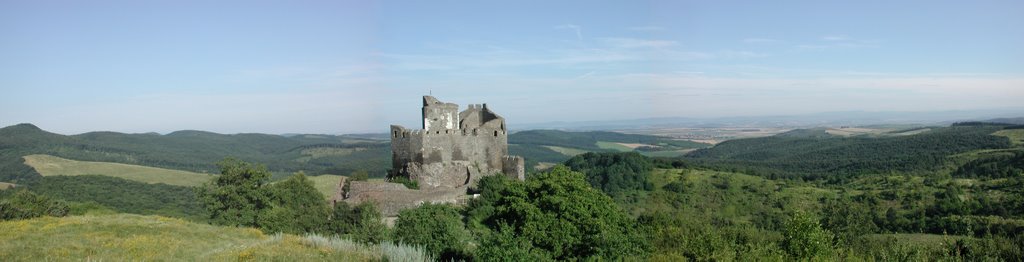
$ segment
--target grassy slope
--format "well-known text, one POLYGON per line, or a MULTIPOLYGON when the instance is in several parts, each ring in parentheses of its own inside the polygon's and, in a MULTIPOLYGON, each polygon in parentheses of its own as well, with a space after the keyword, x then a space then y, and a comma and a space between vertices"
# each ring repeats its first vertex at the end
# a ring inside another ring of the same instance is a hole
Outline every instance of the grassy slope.
POLYGON ((70 160, 48 155, 30 155, 24 157, 26 164, 33 167, 43 176, 50 176, 61 175, 72 176, 93 174, 117 177, 151 184, 160 183, 183 186, 197 186, 209 181, 212 175, 176 170, 115 163, 79 161, 70 160))
POLYGON ((597 147, 598 147, 602 149, 609 149, 621 152, 628 152, 633 151, 633 149, 620 144, 619 143, 603 141, 597 141, 596 143, 597 147))
POLYGON ((993 135, 1002 136, 1009 138, 1011 142, 1015 145, 1024 145, 1024 129, 1008 129, 1002 130, 993 133, 993 135))
POLYGON ((589 152, 590 151, 580 149, 563 147, 555 146, 542 146, 544 147, 567 156, 573 156, 589 152))
POLYGON ((318 176, 307 176, 307 178, 313 182, 317 190, 324 195, 328 199, 335 193, 338 183, 343 176, 335 175, 320 175, 318 176))
MULTIPOLYGON (((64 175, 68 176, 89 175, 103 175, 152 184, 159 183, 182 186, 197 186, 209 181, 214 175, 196 173, 184 171, 150 167, 115 163, 79 161, 65 159, 47 155, 30 155, 24 157, 28 165, 33 167, 44 176, 51 176, 64 175)), ((335 193, 337 183, 342 176, 334 175, 307 176, 313 182, 318 191, 328 198, 335 193)))
POLYGON ((247 228, 222 227, 188 222, 184 220, 157 216, 146 216, 123 214, 94 216, 90 215, 59 218, 47 217, 25 220, 0 222, 0 259, 5 261, 74 260, 115 260, 225 261, 232 260, 308 261, 313 260, 361 261, 380 260, 386 258, 381 246, 363 246, 334 238, 332 245, 323 245, 326 241, 319 237, 306 237, 291 235, 265 235, 257 229, 247 228))
POLYGON ((1008 139, 990 134, 1001 130, 1001 126, 955 126, 939 128, 913 135, 877 137, 813 137, 794 131, 770 137, 732 140, 721 143, 712 148, 700 149, 688 154, 688 158, 708 163, 734 167, 761 169, 758 175, 775 174, 785 177, 801 177, 807 179, 814 179, 895 172, 910 172, 927 173, 943 171, 962 163, 948 160, 964 159, 962 154, 974 154, 991 150, 1013 150, 1008 139))

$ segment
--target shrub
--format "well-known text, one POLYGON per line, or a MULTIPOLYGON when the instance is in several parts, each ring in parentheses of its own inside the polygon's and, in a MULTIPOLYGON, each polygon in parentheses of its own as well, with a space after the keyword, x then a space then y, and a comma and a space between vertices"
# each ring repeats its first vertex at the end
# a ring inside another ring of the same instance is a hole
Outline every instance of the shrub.
POLYGON ((221 170, 221 175, 213 178, 211 182, 196 189, 197 196, 209 212, 212 221, 226 225, 259 227, 258 217, 269 205, 269 194, 263 187, 267 182, 271 175, 264 165, 255 165, 232 158, 228 158, 218 163, 221 170))
POLYGON ((383 224, 381 214, 374 204, 370 202, 364 202, 352 207, 345 202, 336 202, 330 220, 327 226, 328 232, 340 235, 345 235, 349 236, 354 240, 364 243, 378 243, 387 239, 389 234, 387 226, 383 224))
POLYGON ((469 237, 468 231, 464 228, 461 215, 455 207, 447 204, 437 204, 426 203, 414 209, 407 209, 400 212, 394 228, 395 240, 405 244, 422 246, 433 255, 437 256, 442 260, 463 259, 467 257, 465 252, 469 237))
POLYGON ((260 227, 269 232, 281 232, 297 234, 304 233, 320 232, 324 230, 329 214, 329 209, 322 195, 316 189, 312 181, 308 180, 303 173, 299 172, 284 180, 267 186, 269 192, 270 208, 260 218, 260 227))
POLYGON ((832 249, 832 242, 834 237, 830 231, 821 228, 817 220, 802 212, 796 212, 785 225, 784 238, 782 244, 782 248, 791 256, 798 259, 807 259, 827 255, 832 249))
POLYGON ((52 199, 46 196, 36 194, 26 190, 22 189, 0 200, 0 220, 11 220, 32 218, 45 215, 49 216, 60 217, 67 215, 69 211, 69 205, 61 200, 52 199))

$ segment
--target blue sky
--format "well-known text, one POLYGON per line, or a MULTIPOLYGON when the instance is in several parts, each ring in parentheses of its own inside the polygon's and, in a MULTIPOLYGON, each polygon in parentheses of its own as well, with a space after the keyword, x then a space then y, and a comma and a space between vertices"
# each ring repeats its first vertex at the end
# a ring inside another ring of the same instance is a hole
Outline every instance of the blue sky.
POLYGON ((658 117, 700 117, 784 115, 840 111, 932 111, 1019 108, 1024 105, 1024 2, 1010 1, 441 1, 17 1, 0 1, 0 126, 29 122, 48 130, 69 134, 98 130, 142 132, 196 129, 219 132, 314 133, 383 132, 392 123, 418 127, 420 96, 428 93, 457 104, 485 103, 509 120, 510 129, 518 123, 658 117))

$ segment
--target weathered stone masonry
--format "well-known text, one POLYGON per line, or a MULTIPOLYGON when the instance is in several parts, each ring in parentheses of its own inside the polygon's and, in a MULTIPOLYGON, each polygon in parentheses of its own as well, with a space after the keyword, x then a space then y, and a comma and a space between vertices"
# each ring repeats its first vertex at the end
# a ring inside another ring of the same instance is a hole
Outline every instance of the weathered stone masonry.
POLYGON ((404 176, 418 182, 420 190, 407 189, 400 184, 362 181, 351 181, 347 192, 341 189, 346 183, 344 179, 338 183, 338 190, 331 201, 344 201, 353 204, 368 201, 375 202, 385 216, 392 217, 397 215, 400 210, 417 206, 423 202, 442 203, 460 203, 471 197, 466 190, 484 176, 503 174, 515 179, 523 180, 525 175, 524 161, 522 157, 508 155, 507 132, 504 119, 487 108, 486 104, 468 106, 466 110, 459 112, 456 104, 442 102, 431 96, 423 96, 422 121, 422 130, 410 130, 398 125, 391 125, 392 170, 388 177, 404 176))
POLYGON ((486 104, 478 105, 469 105, 465 111, 458 112, 458 104, 444 103, 431 96, 423 96, 423 130, 410 130, 398 125, 391 125, 392 147, 392 176, 406 176, 418 182, 421 187, 447 187, 452 188, 473 184, 482 176, 503 173, 513 178, 522 179, 524 175, 523 160, 520 156, 508 156, 507 133, 504 119, 487 108, 486 104))

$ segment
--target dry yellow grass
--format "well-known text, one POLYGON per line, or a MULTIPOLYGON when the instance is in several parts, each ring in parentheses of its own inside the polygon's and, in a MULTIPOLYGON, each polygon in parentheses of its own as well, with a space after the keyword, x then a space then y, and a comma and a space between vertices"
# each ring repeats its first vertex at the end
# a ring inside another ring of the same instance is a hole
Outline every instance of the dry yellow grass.
POLYGON ((11 183, 1 182, 0 183, 0 190, 4 190, 12 188, 13 188, 17 185, 11 183))
POLYGON ((94 162, 70 160, 48 155, 29 155, 24 157, 26 165, 33 167, 37 172, 44 176, 55 176, 62 175, 66 176, 87 175, 103 175, 122 178, 151 184, 160 183, 183 186, 197 186, 209 181, 212 175, 185 171, 108 162, 94 162))

